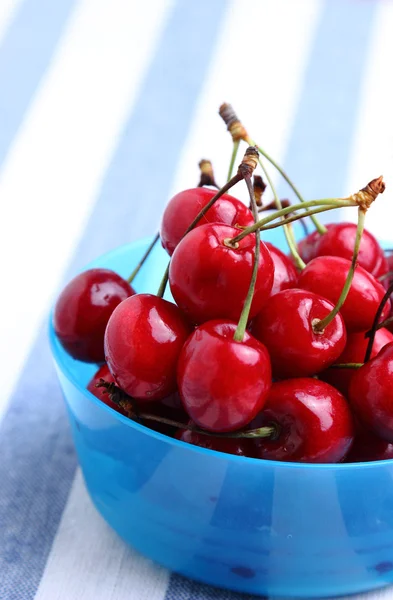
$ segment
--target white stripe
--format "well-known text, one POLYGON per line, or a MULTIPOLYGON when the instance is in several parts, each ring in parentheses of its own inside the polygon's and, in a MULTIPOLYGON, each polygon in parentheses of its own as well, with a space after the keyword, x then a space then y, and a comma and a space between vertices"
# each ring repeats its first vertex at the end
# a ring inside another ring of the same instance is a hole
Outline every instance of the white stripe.
POLYGON ((108 165, 134 100, 160 31, 165 22, 171 0, 154 0, 138 3, 121 0, 81 0, 73 14, 50 66, 10 151, 0 175, 0 193, 2 212, 2 229, 0 237, 0 252, 2 267, 3 292, 0 296, 0 362, 7 373, 0 391, 0 417, 26 357, 40 322, 46 313, 53 294, 87 221, 108 165))
MULTIPOLYGON (((304 71, 322 7, 321 1, 305 0, 290 3, 285 0, 237 0, 232 3, 218 43, 217 51, 200 98, 187 143, 182 155, 172 193, 194 186, 198 180, 198 163, 201 158, 212 159, 218 184, 225 182, 232 147, 232 143, 223 123, 217 113, 220 104, 225 101, 232 104, 252 137, 278 160, 282 158, 286 148, 303 83, 304 71)), ((240 184, 235 188, 234 195, 247 199, 246 187, 240 184)), ((244 154, 245 146, 241 147, 239 158, 244 154)), ((274 170, 270 169, 271 174, 278 180, 274 170)))
POLYGON ((169 573, 129 548, 116 536, 99 515, 93 506, 87 494, 80 472, 78 472, 73 484, 65 511, 42 579, 35 597, 36 600, 163 600, 169 580, 169 573))
POLYGON ((5 35, 10 24, 14 16, 22 1, 23 0, 1 0, 0 7, 0 42, 5 35))
MULTIPOLYGON (((379 197, 367 214, 366 227, 381 239, 393 240, 392 228, 393 210, 393 121, 392 117, 393 95, 393 87, 390 83, 391 61, 393 54, 393 3, 389 1, 383 1, 378 4, 376 20, 374 24, 370 50, 364 76, 362 92, 357 121, 357 126, 351 154, 352 158, 350 165, 347 184, 347 192, 352 193, 367 184, 369 180, 383 174, 387 187, 386 192, 379 197)), ((348 209, 345 213, 345 219, 356 220, 356 210, 348 209)))

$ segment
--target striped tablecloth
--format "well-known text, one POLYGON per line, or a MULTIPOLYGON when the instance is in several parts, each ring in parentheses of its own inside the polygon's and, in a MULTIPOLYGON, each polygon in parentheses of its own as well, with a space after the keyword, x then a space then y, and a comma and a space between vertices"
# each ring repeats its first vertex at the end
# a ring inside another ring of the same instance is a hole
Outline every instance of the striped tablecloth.
MULTIPOLYGON (((370 0, 137 0, 0 0, 0 258, 1 270, 0 355, 2 378, 0 389, 0 600, 195 600, 247 598, 197 584, 167 572, 126 547, 96 513, 87 495, 77 463, 46 337, 46 321, 49 307, 64 282, 91 259, 113 247, 154 232, 163 207, 173 192, 196 184, 198 176, 197 162, 204 156, 213 160, 218 181, 224 180, 231 150, 230 139, 216 113, 221 101, 232 102, 255 139, 284 164, 307 198, 341 195, 358 189, 383 172, 389 190, 370 212, 368 227, 383 238, 392 237, 393 143, 393 86, 390 81, 393 52, 393 2, 370 0)), ((392 588, 368 596, 393 598, 392 588)))

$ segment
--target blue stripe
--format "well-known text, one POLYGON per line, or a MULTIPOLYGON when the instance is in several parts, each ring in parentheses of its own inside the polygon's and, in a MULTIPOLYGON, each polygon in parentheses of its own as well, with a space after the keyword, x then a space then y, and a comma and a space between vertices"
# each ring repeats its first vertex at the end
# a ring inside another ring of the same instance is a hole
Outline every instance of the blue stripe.
POLYGON ((0 167, 3 162, 41 80, 46 71, 66 22, 76 2, 71 0, 25 0, 17 11, 6 33, 0 48, 0 118, 1 122, 0 133, 0 167))
MULTIPOLYGON (((86 229, 84 240, 77 249, 69 271, 73 272, 90 259, 111 247, 155 230, 149 216, 166 202, 176 166, 187 135, 227 3, 223 0, 189 3, 178 0, 173 8, 161 37, 138 98, 104 183, 102 192, 86 229)), ((38 585, 65 505, 76 466, 76 462, 59 388, 49 354, 44 326, 33 347, 0 428, 0 600, 24 600, 33 598, 38 585)))

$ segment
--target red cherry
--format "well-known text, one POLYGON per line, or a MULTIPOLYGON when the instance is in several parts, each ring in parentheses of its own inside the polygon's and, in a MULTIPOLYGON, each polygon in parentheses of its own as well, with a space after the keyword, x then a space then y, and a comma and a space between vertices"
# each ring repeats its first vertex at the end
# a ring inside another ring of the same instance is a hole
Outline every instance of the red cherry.
MULTIPOLYGON (((365 332, 360 333, 352 333, 348 335, 346 345, 344 351, 336 361, 340 364, 349 363, 363 363, 369 339, 365 337, 365 332)), ((320 373, 320 378, 337 388, 343 394, 347 397, 351 380, 356 370, 348 368, 332 368, 320 373)), ((384 346, 393 341, 393 334, 383 327, 376 331, 372 351, 371 358, 375 357, 384 346)))
MULTIPOLYGON (((355 271, 351 287, 345 302, 340 311, 343 317, 346 326, 349 331, 366 331, 371 328, 378 307, 385 293, 383 286, 369 273, 359 265, 355 271)), ((331 256, 322 256, 312 260, 300 274, 299 279, 299 287, 316 293, 336 304, 341 293, 351 264, 349 260, 343 258, 331 256)), ((389 313, 390 302, 386 306, 381 320, 385 319, 389 313)))
MULTIPOLYGON (((330 224, 328 230, 325 234, 319 236, 316 246, 316 252, 315 256, 335 256, 351 260, 352 258, 356 235, 357 225, 353 223, 345 222, 330 224)), ((374 236, 366 230, 363 231, 358 258, 358 264, 371 274, 376 275, 381 267, 384 257, 383 250, 374 236)))
MULTIPOLYGON (((175 195, 169 202, 164 212, 160 232, 162 244, 170 256, 184 235, 188 227, 204 206, 206 206, 218 191, 201 187, 183 191, 175 195)), ((197 225, 198 226, 208 223, 223 223, 229 225, 251 226, 254 222, 251 211, 239 200, 227 194, 223 194, 207 212, 197 225)))
POLYGON ((354 442, 346 458, 345 462, 353 462, 374 461, 392 459, 393 457, 393 444, 379 438, 365 428, 355 419, 355 435, 354 442))
POLYGON ((353 440, 353 421, 351 413, 345 398, 333 387, 323 382, 310 378, 300 378, 278 382, 273 384, 264 408, 258 417, 250 424, 250 428, 255 428, 274 423, 278 426, 278 433, 275 439, 263 438, 256 440, 257 453, 260 458, 272 460, 318 463, 329 463, 341 461, 347 453, 353 440))
POLYGON ((175 437, 180 440, 190 444, 211 450, 240 456, 255 457, 255 449, 254 442, 248 439, 232 438, 222 438, 201 434, 188 430, 179 430, 175 437))
MULTIPOLYGON (((192 321, 198 323, 217 318, 226 318, 237 321, 240 316, 250 283, 255 251, 255 234, 248 235, 240 241, 237 249, 228 248, 223 240, 233 238, 239 233, 237 229, 226 225, 216 224, 207 224, 192 230, 178 245, 170 263, 169 276, 171 291, 176 302, 192 321)), ((274 264, 267 247, 261 242, 257 281, 250 312, 250 318, 260 310, 269 297, 273 283, 274 273, 274 264)))
POLYGON ((146 294, 136 294, 120 304, 112 314, 105 333, 105 355, 110 370, 120 388, 128 394, 141 402, 159 400, 176 391, 176 370, 178 358, 182 347, 190 332, 191 328, 179 308, 175 305, 154 295, 146 294))
MULTIPOLYGON (((167 418, 177 422, 186 424, 188 422, 189 418, 185 411, 178 392, 174 392, 160 401, 150 403, 144 412, 154 416, 167 418)), ((173 437, 176 432, 176 428, 158 421, 146 420, 142 423, 149 428, 169 436, 173 437)))
POLYGON ((274 264, 274 277, 273 286, 270 294, 273 295, 282 290, 296 287, 298 279, 298 273, 291 259, 280 250, 272 244, 267 241, 265 244, 269 251, 274 264))
POLYGON ((271 368, 269 356, 266 348, 246 331, 242 343, 233 340, 237 324, 222 320, 216 320, 205 323, 197 328, 187 340, 181 353, 178 366, 178 377, 179 391, 185 408, 191 419, 202 428, 209 431, 222 432, 240 429, 249 423, 262 408, 271 384, 271 368))
MULTIPOLYGON (((298 246, 298 250, 300 255, 304 262, 309 263, 317 254, 317 247, 322 234, 321 234, 316 230, 306 236, 299 241, 298 246)), ((328 230, 332 225, 327 225, 328 230)))
POLYGON ((353 375, 349 390, 349 400, 356 414, 367 429, 371 430, 374 434, 393 444, 393 388, 392 384, 393 362, 393 343, 389 343, 388 345, 384 346, 377 356, 356 371, 353 375))
POLYGON ((322 332, 314 332, 313 325, 316 320, 321 320, 329 314, 333 308, 332 304, 323 298, 313 293, 298 289, 291 289, 282 291, 271 297, 266 305, 253 321, 252 326, 252 332, 255 337, 265 344, 268 349, 272 363, 274 376, 279 378, 296 377, 302 377, 315 374, 334 363, 344 349, 346 341, 346 332, 342 317, 339 313, 322 332))
POLYGON ((67 352, 75 359, 86 362, 101 362, 105 361, 104 348, 104 335, 106 326, 113 311, 122 301, 136 293, 127 281, 111 270, 97 268, 88 270, 78 275, 64 288, 57 301, 54 312, 54 329, 59 340, 67 352))
POLYGON ((108 368, 107 364, 103 364, 98 370, 87 385, 87 389, 95 396, 105 404, 120 413, 124 415, 125 413, 120 406, 116 405, 110 398, 109 394, 106 392, 105 388, 95 386, 102 379, 109 383, 114 383, 114 379, 108 368))

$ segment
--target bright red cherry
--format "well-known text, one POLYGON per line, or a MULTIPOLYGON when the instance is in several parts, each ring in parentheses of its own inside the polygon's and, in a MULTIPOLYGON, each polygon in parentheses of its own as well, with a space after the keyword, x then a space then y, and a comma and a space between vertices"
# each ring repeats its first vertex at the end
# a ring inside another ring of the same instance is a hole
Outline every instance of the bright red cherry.
POLYGON ((272 244, 267 241, 265 244, 269 251, 274 264, 274 280, 271 295, 273 295, 282 290, 296 287, 298 279, 298 273, 291 259, 280 250, 272 244))
MULTIPOLYGON (((351 260, 352 258, 356 235, 357 225, 353 223, 345 222, 341 222, 328 225, 328 231, 324 234, 319 236, 316 246, 316 252, 315 256, 335 256, 351 260)), ((381 267, 384 259, 383 250, 374 236, 366 230, 363 231, 358 258, 358 264, 371 274, 376 275, 381 267)))
MULTIPOLYGON (((189 317, 192 322, 199 323, 217 318, 225 318, 235 321, 239 319, 250 283, 255 251, 255 234, 248 235, 240 241, 237 250, 226 246, 224 240, 234 238, 240 231, 230 226, 218 224, 207 224, 192 230, 178 245, 170 263, 169 278, 171 290, 176 303, 189 317)), ((263 242, 261 242, 257 280, 250 313, 250 318, 260 310, 269 297, 272 288, 274 275, 274 265, 269 251, 263 242)))
POLYGON ((369 431, 355 419, 355 435, 354 442, 344 462, 359 462, 385 460, 393 458, 393 444, 379 438, 369 431))
POLYGON ((87 389, 95 396, 105 404, 124 415, 125 413, 122 408, 113 402, 110 397, 105 388, 95 386, 102 379, 109 383, 114 383, 114 379, 108 368, 107 364, 103 364, 98 370, 87 385, 87 389))
POLYGON ((253 321, 252 326, 252 332, 255 337, 265 344, 269 352, 272 363, 274 376, 279 378, 296 377, 302 377, 315 374, 334 363, 343 351, 346 343, 346 332, 342 317, 339 313, 322 332, 315 331, 313 325, 327 316, 334 308, 332 304, 323 298, 313 293, 298 289, 291 289, 282 291, 271 297, 266 305, 253 321))
POLYGON ((253 441, 248 439, 232 438, 221 438, 202 434, 188 430, 179 430, 175 437, 180 440, 196 446, 229 454, 233 454, 239 456, 255 457, 255 446, 253 441))
POLYGON ((86 271, 78 275, 68 283, 58 298, 54 312, 54 329, 59 340, 66 351, 74 358, 81 361, 99 363, 105 361, 104 348, 104 335, 106 326, 113 311, 122 301, 136 293, 127 281, 111 270, 95 268, 86 271))
POLYGON ((262 459, 285 461, 317 463, 331 463, 340 462, 346 455, 353 441, 354 429, 352 416, 348 405, 344 397, 334 388, 324 382, 311 378, 299 378, 274 383, 268 396, 264 409, 250 425, 252 429, 266 425, 277 424, 278 432, 274 439, 260 438, 255 441, 258 455, 262 459))
POLYGON ((242 343, 233 340, 237 324, 222 320, 208 321, 197 328, 187 340, 181 353, 178 366, 178 380, 179 390, 185 409, 192 420, 205 430, 219 432, 237 430, 248 424, 262 408, 271 385, 271 368, 269 356, 265 347, 246 331, 242 343))
POLYGON ((189 324, 179 308, 175 305, 154 295, 146 294, 136 294, 120 304, 112 314, 105 333, 105 356, 110 370, 120 388, 128 394, 142 402, 162 399, 176 390, 176 371, 178 358, 182 347, 191 331, 189 324))
POLYGON ((393 342, 382 348, 378 355, 356 371, 352 378, 349 390, 349 399, 354 411, 366 428, 370 430, 376 435, 393 444, 393 387, 392 383, 393 363, 393 342))
MULTIPOLYGON (((163 215, 160 235, 163 246, 171 256, 178 244, 184 235, 188 227, 201 210, 213 197, 218 191, 207 188, 200 187, 183 191, 175 195, 169 202, 165 210, 163 215)), ((221 223, 234 226, 236 225, 245 226, 253 225, 254 221, 251 211, 239 200, 227 194, 221 196, 207 212, 197 225, 198 226, 208 223, 221 223)))
MULTIPOLYGON (((369 339, 365 337, 365 332, 353 333, 348 335, 346 345, 344 351, 337 360, 338 364, 353 363, 363 363, 368 344, 369 339)), ((332 368, 320 373, 320 378, 337 388, 344 396, 348 397, 349 385, 356 370, 348 368, 332 368)), ((371 358, 375 357, 384 346, 393 341, 393 334, 384 327, 376 331, 372 351, 371 358)))
MULTIPOLYGON (((366 270, 358 266, 355 271, 350 291, 340 311, 348 331, 366 331, 371 328, 379 305, 385 293, 383 286, 366 270)), ((322 256, 312 260, 300 274, 298 287, 314 292, 336 304, 341 294, 351 264, 349 260, 340 257, 328 256, 322 256)), ((389 313, 391 303, 387 303, 381 320, 385 319, 389 313)))

